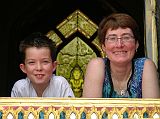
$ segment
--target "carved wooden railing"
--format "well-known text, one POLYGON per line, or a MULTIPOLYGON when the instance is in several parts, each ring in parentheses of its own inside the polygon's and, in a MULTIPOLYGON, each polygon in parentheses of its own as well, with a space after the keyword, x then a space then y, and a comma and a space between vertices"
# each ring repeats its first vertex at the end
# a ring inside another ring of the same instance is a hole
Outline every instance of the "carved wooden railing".
POLYGON ((115 99, 117 98, 111 99, 99 98, 95 99, 93 98, 89 99, 85 98, 0 98, 0 118, 3 119, 141 119, 145 118, 150 119, 148 118, 156 119, 160 118, 160 99, 115 99))

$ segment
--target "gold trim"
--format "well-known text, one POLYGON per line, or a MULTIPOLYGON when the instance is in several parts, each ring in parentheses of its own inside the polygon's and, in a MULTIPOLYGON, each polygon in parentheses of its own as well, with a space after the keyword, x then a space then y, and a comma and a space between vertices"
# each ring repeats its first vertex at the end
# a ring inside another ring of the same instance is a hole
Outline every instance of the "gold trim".
POLYGON ((36 119, 39 118, 40 111, 41 112, 45 113, 43 115, 45 119, 49 118, 49 114, 53 114, 55 119, 61 118, 60 117, 60 113, 64 111, 66 119, 69 119, 72 113, 74 113, 76 118, 76 119, 80 119, 83 112, 86 114, 86 119, 92 119, 91 116, 94 113, 97 117, 98 118, 102 118, 102 116, 104 112, 108 115, 108 119, 112 119, 115 114, 120 118, 118 119, 123 119, 123 113, 126 112, 128 113, 128 118, 133 118, 136 114, 140 119, 144 118, 143 117, 144 112, 147 112, 149 117, 147 118, 153 118, 155 114, 159 115, 159 119, 160 117, 160 99, 138 99, 134 98, 130 99, 116 98, 90 98, 92 99, 86 98, 2 98, 4 97, 0 98, 0 111, 2 114, 2 118, 5 119, 7 118, 8 114, 12 114, 13 118, 18 118, 18 112, 22 112, 24 116, 24 119, 28 119, 29 114, 32 113, 36 119))
POLYGON ((0 100, 0 107, 3 106, 52 106, 50 105, 59 106, 57 107, 62 106, 78 106, 83 107, 87 106, 92 107, 94 105, 99 107, 103 107, 105 103, 105 106, 113 107, 116 106, 127 106, 125 107, 133 106, 133 107, 142 105, 144 106, 149 104, 149 106, 157 105, 160 106, 160 99, 145 99, 147 98, 142 99, 130 98, 132 99, 120 98, 86 98, 24 98, 13 98, 1 97, 0 100))

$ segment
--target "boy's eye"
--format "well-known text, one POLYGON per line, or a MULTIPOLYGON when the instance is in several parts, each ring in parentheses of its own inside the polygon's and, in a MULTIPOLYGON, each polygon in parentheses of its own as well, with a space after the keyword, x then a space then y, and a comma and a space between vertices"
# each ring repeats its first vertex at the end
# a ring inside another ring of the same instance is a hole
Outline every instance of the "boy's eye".
POLYGON ((26 63, 28 64, 34 64, 36 62, 31 61, 29 62, 26 63))
POLYGON ((45 64, 51 63, 51 61, 47 60, 43 61, 44 65, 45 64))
POLYGON ((45 63, 49 63, 49 61, 42 61, 45 63))

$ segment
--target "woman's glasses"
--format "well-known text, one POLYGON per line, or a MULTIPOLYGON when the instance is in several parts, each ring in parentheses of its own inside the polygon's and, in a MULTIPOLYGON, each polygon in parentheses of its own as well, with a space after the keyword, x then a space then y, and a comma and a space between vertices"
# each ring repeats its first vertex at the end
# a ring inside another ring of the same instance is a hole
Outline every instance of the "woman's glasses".
POLYGON ((108 43, 117 43, 119 38, 121 40, 119 41, 125 43, 129 42, 134 41, 134 36, 130 34, 126 34, 122 35, 122 36, 118 38, 118 36, 116 35, 110 35, 106 38, 105 38, 108 43))

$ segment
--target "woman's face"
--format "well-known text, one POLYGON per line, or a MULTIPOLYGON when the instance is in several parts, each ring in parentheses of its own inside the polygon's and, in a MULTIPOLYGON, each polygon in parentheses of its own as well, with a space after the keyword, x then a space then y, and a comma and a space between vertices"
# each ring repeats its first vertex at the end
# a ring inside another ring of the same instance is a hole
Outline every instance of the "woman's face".
POLYGON ((129 28, 122 28, 118 27, 120 28, 114 30, 108 29, 107 33, 106 31, 105 41, 103 45, 102 46, 103 51, 105 52, 107 56, 110 60, 110 62, 117 63, 127 63, 131 61, 135 54, 136 50, 137 49, 139 45, 137 41, 136 43, 132 30, 129 28))

